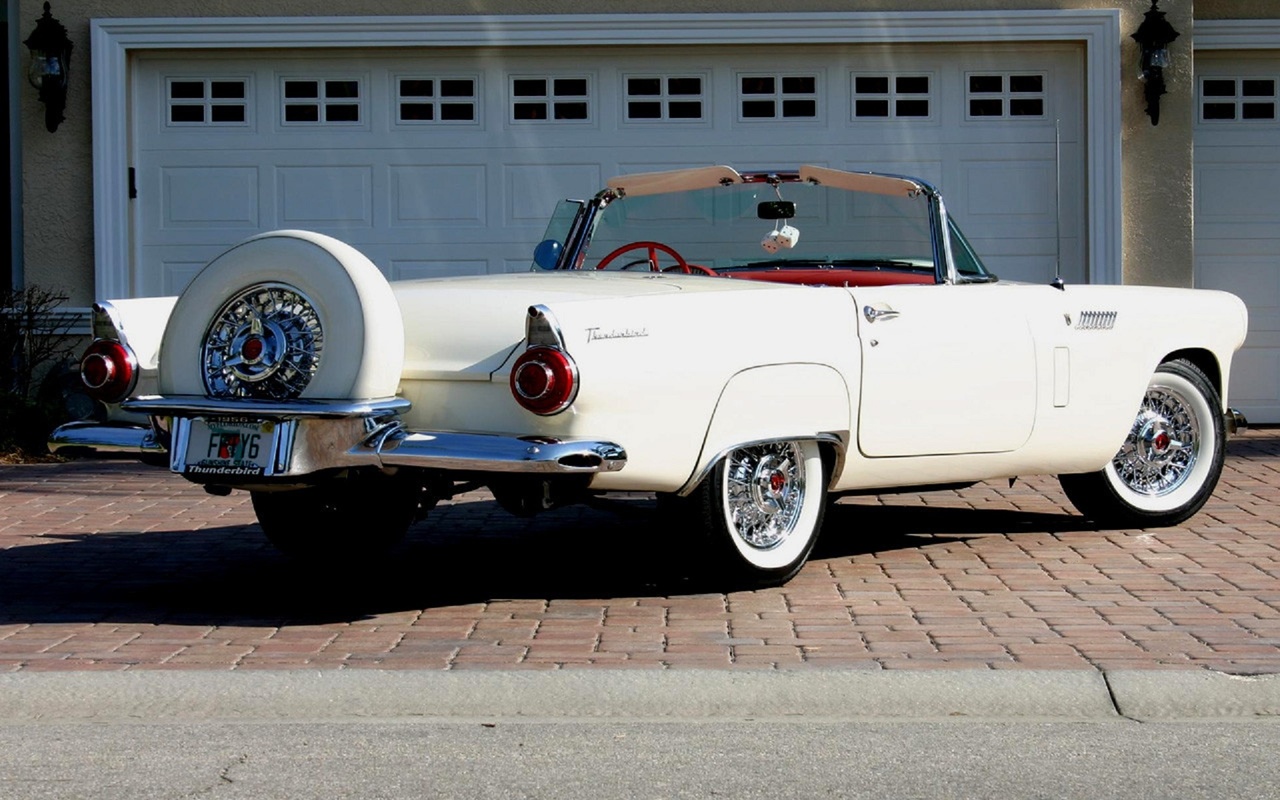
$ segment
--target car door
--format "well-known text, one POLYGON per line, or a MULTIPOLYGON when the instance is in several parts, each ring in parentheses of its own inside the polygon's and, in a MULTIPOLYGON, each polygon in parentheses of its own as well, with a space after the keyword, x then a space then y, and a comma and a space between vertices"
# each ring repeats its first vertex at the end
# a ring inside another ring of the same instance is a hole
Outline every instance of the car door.
POLYGON ((1018 285, 998 284, 921 285, 850 288, 858 308, 862 372, 857 434, 860 451, 869 458, 1000 452, 1015 450, 1028 440, 1035 421, 1037 398, 1037 368, 1033 338, 1018 285))

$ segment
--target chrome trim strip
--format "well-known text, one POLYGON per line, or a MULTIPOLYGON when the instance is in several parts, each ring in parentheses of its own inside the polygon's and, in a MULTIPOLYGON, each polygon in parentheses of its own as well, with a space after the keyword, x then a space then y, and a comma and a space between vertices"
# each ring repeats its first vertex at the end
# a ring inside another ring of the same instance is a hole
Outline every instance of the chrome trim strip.
POLYGON ((718 463, 730 452, 735 449, 779 442, 810 440, 836 445, 836 461, 830 479, 834 481, 834 476, 841 473, 845 455, 845 440, 839 435, 832 433, 818 433, 813 435, 776 437, 739 443, 723 449, 716 453, 676 494, 682 497, 688 497, 702 483, 718 463))
POLYGON ((276 419, 305 416, 326 418, 399 414, 409 409, 410 401, 397 397, 353 401, 315 399, 297 399, 285 401, 258 400, 235 398, 222 399, 199 396, 143 396, 123 401, 120 406, 128 411, 156 416, 201 416, 205 415, 248 416, 276 419))

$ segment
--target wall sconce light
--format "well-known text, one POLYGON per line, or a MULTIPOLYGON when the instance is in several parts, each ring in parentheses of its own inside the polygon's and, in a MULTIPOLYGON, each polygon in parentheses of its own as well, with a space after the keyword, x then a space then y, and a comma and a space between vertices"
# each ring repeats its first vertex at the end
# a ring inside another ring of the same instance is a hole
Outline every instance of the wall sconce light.
POLYGON ((47 131, 54 132, 64 119, 68 81, 69 63, 73 45, 67 36, 66 28, 50 15, 50 2, 45 2, 42 15, 37 22, 34 30, 24 42, 32 54, 27 76, 30 82, 39 92, 39 100, 45 104, 45 119, 47 131))
POLYGON ((1144 93, 1147 104, 1146 112, 1151 118, 1153 126, 1158 124, 1160 113, 1160 96, 1166 93, 1162 69, 1169 65, 1168 45, 1180 35, 1165 18, 1165 13, 1158 10, 1158 0, 1152 0, 1151 7, 1145 14, 1143 21, 1131 36, 1141 47, 1139 79, 1144 82, 1144 93))

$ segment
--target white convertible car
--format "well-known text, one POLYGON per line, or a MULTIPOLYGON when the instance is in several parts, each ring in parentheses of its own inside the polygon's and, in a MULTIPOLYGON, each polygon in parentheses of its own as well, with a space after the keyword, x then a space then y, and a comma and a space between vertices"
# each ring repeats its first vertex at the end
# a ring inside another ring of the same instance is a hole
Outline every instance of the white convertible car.
POLYGON ((387 548, 437 500, 482 485, 511 513, 530 514, 606 492, 655 492, 662 512, 685 522, 665 529, 671 544, 734 581, 766 585, 797 573, 814 546, 829 498, 843 494, 958 485, 1035 473, 1057 474, 1071 503, 1100 526, 1143 527, 1177 524, 1200 510, 1220 478, 1226 438, 1239 421, 1224 399, 1233 354, 1246 336, 1246 306, 1223 292, 1148 287, 1010 283, 987 271, 929 183, 906 177, 805 166, 793 171, 743 172, 716 166, 618 177, 590 199, 562 203, 528 273, 391 282, 353 247, 314 232, 274 231, 242 241, 206 266, 180 296, 97 303, 94 340, 80 364, 83 380, 105 409, 102 420, 71 423, 53 432, 51 450, 140 454, 216 494, 247 489, 265 535, 284 552, 307 558, 344 558, 387 548))

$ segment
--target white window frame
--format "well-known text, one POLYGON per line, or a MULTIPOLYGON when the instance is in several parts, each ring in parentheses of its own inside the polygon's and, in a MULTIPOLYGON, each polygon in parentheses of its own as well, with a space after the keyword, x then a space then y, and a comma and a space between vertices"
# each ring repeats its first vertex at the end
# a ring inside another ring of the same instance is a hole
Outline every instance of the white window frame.
MULTIPOLYGON (((567 14, 471 16, 164 18, 97 18, 89 21, 92 92, 95 264, 95 292, 98 297, 134 297, 134 247, 139 238, 128 203, 128 168, 137 160, 130 137, 131 55, 150 50, 247 49, 529 47, 674 45, 689 47, 744 44, 871 44, 1059 41, 1084 44, 1084 96, 1088 99, 1086 139, 1087 218, 1089 280, 1099 283, 1121 283, 1122 250, 1120 57, 1122 38, 1119 9, 1056 9, 1032 10, 903 12, 889 17, 873 12, 788 12, 749 14, 703 13, 679 14, 567 14)), ((1197 40, 1201 40, 1203 23, 1197 22, 1197 40)))

